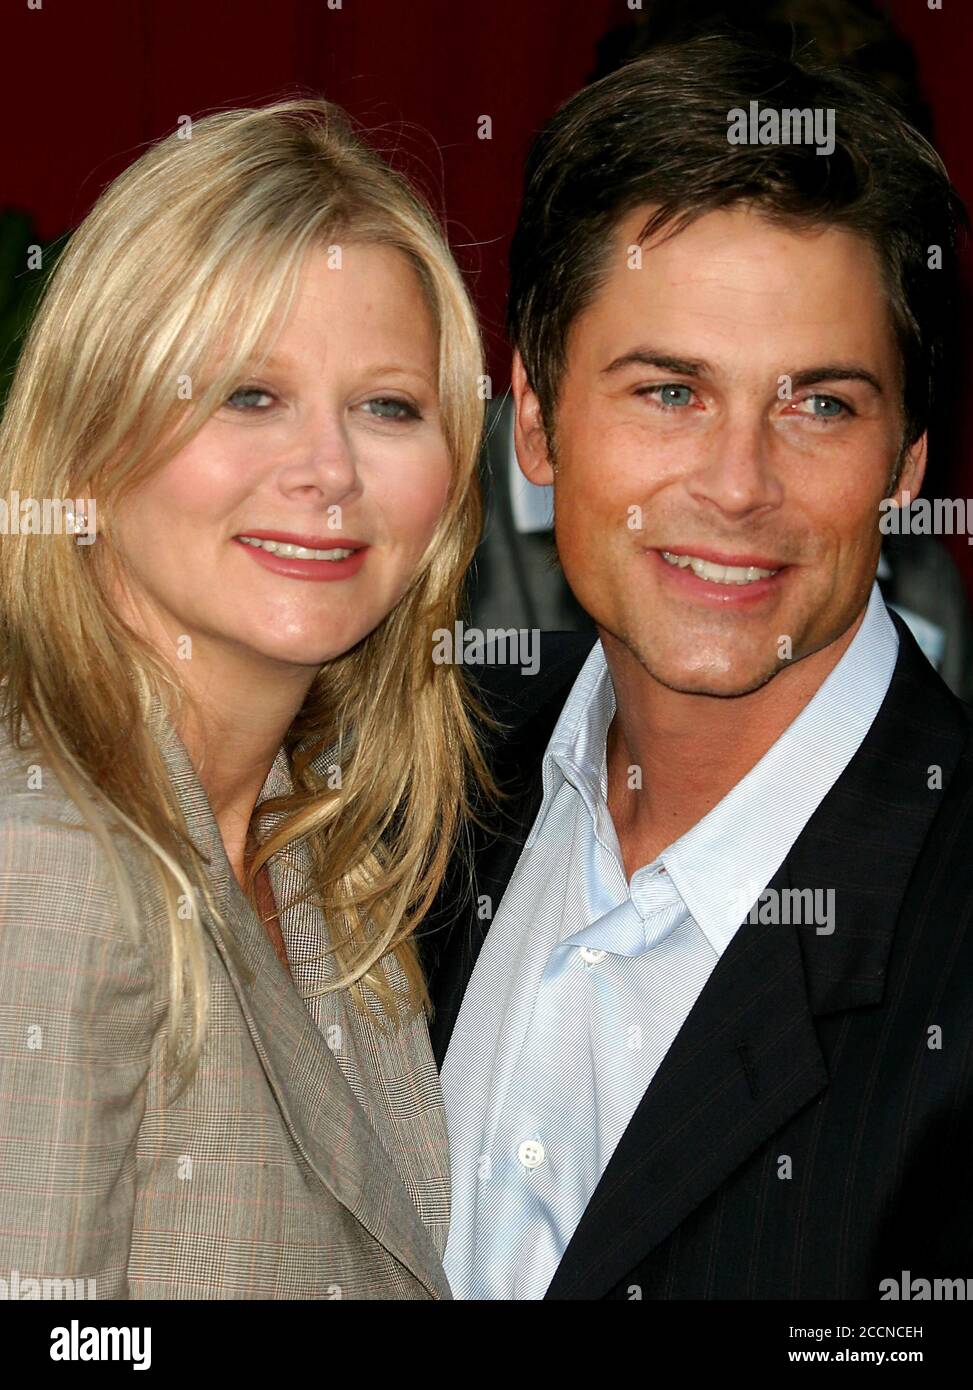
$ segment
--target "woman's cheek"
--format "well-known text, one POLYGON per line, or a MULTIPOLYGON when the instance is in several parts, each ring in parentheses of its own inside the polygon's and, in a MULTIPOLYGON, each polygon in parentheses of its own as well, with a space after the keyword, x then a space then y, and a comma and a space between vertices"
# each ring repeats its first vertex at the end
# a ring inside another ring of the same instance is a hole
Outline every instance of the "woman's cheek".
POLYGON ((414 460, 410 468, 400 470, 385 499, 384 510, 391 535, 407 543, 417 558, 425 550, 445 507, 451 479, 451 469, 448 457, 444 454, 432 461, 425 452, 414 460))

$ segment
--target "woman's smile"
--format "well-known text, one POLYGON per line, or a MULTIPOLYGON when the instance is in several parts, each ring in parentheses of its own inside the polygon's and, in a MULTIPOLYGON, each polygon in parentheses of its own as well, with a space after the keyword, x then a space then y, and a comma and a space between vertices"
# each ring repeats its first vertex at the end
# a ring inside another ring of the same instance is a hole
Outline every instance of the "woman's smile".
POLYGON ((245 548, 256 562, 266 569, 283 577, 307 581, 336 581, 352 577, 361 570, 368 548, 366 543, 351 539, 296 536, 292 533, 261 531, 248 532, 233 538, 235 543, 245 548))

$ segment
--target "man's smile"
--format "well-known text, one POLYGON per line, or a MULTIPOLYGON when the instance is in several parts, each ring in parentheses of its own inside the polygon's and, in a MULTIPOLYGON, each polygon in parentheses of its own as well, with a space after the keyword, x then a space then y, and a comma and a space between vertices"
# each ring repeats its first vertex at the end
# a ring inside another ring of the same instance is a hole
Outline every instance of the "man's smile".
POLYGON ((732 555, 686 545, 672 548, 647 550, 645 554, 658 572, 661 581, 672 586, 682 597, 703 603, 749 607, 778 595, 793 566, 775 560, 771 557, 747 553, 732 555))

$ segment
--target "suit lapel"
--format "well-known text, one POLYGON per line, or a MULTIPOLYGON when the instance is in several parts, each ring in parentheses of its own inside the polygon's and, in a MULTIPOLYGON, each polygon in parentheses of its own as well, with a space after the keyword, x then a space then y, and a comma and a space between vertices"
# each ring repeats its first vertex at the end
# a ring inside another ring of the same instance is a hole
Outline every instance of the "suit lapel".
POLYGON ((827 1084, 827 1074, 808 1004, 798 944, 793 929, 749 923, 734 936, 661 1065, 615 1151, 551 1282, 547 1298, 601 1298, 744 1160, 827 1084))
MULTIPOLYGON (((229 941, 208 909, 202 912, 203 922, 226 968, 264 1073, 289 1131, 304 1160, 329 1192, 404 1266, 437 1298, 451 1297, 440 1257, 411 1199, 304 1002, 280 965, 266 932, 232 873, 210 805, 182 742, 168 723, 162 724, 158 741, 193 840, 210 862, 209 877, 217 903, 233 935, 229 941)), ((260 796, 276 795, 291 789, 285 754, 282 749, 260 796)), ((295 885, 292 879, 277 900, 285 900, 295 885)))

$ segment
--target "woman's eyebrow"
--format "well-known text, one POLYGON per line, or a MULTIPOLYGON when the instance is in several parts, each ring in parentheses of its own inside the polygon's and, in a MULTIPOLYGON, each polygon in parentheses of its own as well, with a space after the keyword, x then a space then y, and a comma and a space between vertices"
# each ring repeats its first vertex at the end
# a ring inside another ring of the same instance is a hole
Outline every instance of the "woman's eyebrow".
POLYGON ((425 371, 417 367, 405 367, 399 364, 391 363, 378 363, 369 366, 368 370, 387 375, 411 376, 421 379, 431 386, 436 384, 433 378, 425 371))
MULTIPOLYGON (((398 363, 368 363, 364 370, 375 373, 415 377, 421 379, 431 387, 436 387, 437 383, 427 372, 417 367, 405 367, 398 363)), ((249 365, 252 370, 260 368, 286 371, 292 369, 295 361, 288 355, 272 354, 266 357, 254 357, 249 365)))
POLYGON ((290 358, 273 354, 267 356, 254 351, 240 367, 241 374, 250 373, 255 373, 265 370, 286 372, 291 368, 292 363, 290 358))

